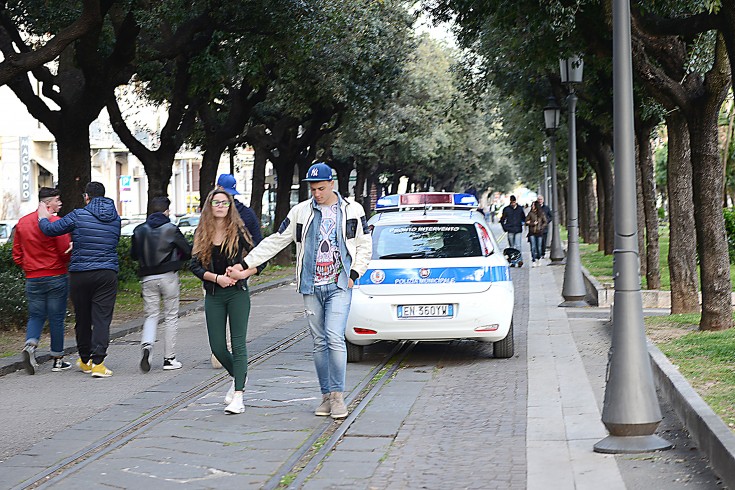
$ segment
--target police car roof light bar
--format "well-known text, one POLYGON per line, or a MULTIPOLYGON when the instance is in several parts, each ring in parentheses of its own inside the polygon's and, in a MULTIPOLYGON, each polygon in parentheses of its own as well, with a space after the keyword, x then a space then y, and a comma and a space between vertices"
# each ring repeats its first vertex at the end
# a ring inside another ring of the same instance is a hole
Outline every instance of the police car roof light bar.
POLYGON ((410 194, 390 195, 381 197, 376 203, 375 210, 379 212, 386 211, 396 211, 401 209, 416 208, 425 208, 430 207, 434 209, 474 209, 478 207, 477 199, 472 194, 458 193, 408 193, 410 194))

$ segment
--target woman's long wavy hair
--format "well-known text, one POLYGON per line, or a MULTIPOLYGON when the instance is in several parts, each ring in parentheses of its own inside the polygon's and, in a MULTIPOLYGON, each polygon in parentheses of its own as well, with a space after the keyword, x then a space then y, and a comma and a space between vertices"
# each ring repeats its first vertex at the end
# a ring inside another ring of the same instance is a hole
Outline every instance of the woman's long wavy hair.
POLYGON ((224 190, 216 189, 209 193, 203 205, 200 221, 196 229, 192 254, 198 257, 200 261, 205 267, 210 265, 212 248, 216 234, 217 224, 213 214, 212 199, 217 195, 221 201, 225 197, 230 204, 225 220, 225 235, 221 245, 221 249, 225 255, 231 258, 235 257, 238 252, 240 236, 244 236, 247 242, 252 246, 253 242, 250 234, 244 225, 235 206, 234 198, 224 190))

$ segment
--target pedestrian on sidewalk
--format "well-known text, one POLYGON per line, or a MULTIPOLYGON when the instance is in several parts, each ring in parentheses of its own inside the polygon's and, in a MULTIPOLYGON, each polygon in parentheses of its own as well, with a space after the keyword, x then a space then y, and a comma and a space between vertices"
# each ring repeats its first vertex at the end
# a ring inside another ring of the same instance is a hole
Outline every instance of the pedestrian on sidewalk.
MULTIPOLYGON (((515 195, 510 195, 510 204, 503 209, 500 221, 503 230, 507 232, 509 247, 522 251, 521 247, 522 229, 526 217, 523 208, 518 205, 515 195)), ((518 266, 522 267, 523 263, 522 260, 518 262, 518 266)))
POLYGON ((252 238, 237 213, 232 195, 218 188, 210 192, 203 204, 201 218, 194 236, 193 256, 190 268, 193 273, 202 280, 205 291, 205 318, 210 346, 213 354, 234 379, 225 398, 225 413, 234 414, 244 413, 243 391, 247 376, 247 358, 246 341, 250 301, 246 274, 241 264, 252 248, 252 238), (228 319, 232 346, 230 351, 227 345, 226 330, 228 319), (234 264, 240 264, 240 270, 231 270, 234 264))
MULTIPOLYGON (((36 211, 22 217, 16 226, 12 250, 13 261, 23 269, 26 278, 25 291, 28 304, 28 317, 25 346, 22 351, 23 365, 28 374, 34 375, 38 364, 35 353, 38 346, 44 324, 48 318, 51 342, 50 353, 53 359, 52 371, 56 372, 69 369, 71 365, 63 359, 64 353, 64 324, 67 308, 68 282, 68 264, 70 259, 71 245, 69 234, 63 234, 51 239, 43 234, 38 227, 38 215, 36 211)), ((39 202, 46 207, 50 215, 49 220, 56 221, 60 219, 57 215, 62 206, 59 189, 41 187, 38 194, 39 202)))
POLYGON ((150 361, 163 302, 164 334, 164 353, 163 370, 173 370, 181 368, 182 364, 176 358, 175 349, 178 321, 180 290, 180 282, 178 272, 183 267, 183 261, 190 259, 192 248, 178 227, 169 220, 170 199, 165 196, 152 198, 149 207, 150 214, 145 222, 134 229, 132 238, 130 254, 133 259, 138 261, 145 317, 141 339, 141 358, 140 367, 143 372, 150 371, 150 361))
POLYGON ((56 237, 70 232, 74 243, 69 266, 69 280, 70 296, 74 305, 76 321, 75 328, 79 358, 76 365, 85 373, 90 373, 94 377, 104 378, 112 376, 113 372, 105 366, 104 361, 107 355, 110 335, 109 329, 115 305, 119 269, 117 247, 120 236, 120 218, 111 199, 104 196, 105 189, 102 183, 93 181, 86 184, 83 196, 86 206, 80 209, 76 209, 57 221, 50 221, 51 214, 43 202, 38 207, 38 226, 45 235, 56 237))
POLYGON ((541 254, 543 258, 546 254, 548 242, 548 238, 549 230, 551 226, 553 216, 549 206, 544 203, 544 196, 539 194, 537 197, 537 201, 539 209, 545 214, 547 223, 544 229, 542 240, 541 254))
POLYGON ((308 183, 312 197, 294 206, 280 226, 277 232, 265 238, 244 260, 247 276, 256 273, 256 267, 273 257, 292 242, 296 242, 296 280, 298 292, 303 295, 306 313, 314 343, 313 356, 323 400, 315 411, 316 415, 341 419, 348 415, 343 395, 345 384, 347 356, 344 336, 354 282, 365 272, 372 252, 372 243, 363 207, 351 199, 344 198, 334 189, 333 170, 324 163, 316 163, 309 168, 304 181, 308 183))
POLYGON ((532 258, 532 267, 536 267, 540 264, 540 260, 542 256, 541 250, 543 237, 543 233, 547 223, 545 213, 539 209, 538 201, 533 201, 529 212, 526 218, 526 222, 528 229, 528 238, 530 243, 532 258))
MULTIPOLYGON (((232 195, 234 200, 236 209, 246 228, 249 231, 255 245, 259 244, 263 239, 260 224, 260 220, 252 209, 241 202, 235 196, 240 194, 236 188, 236 178, 231 174, 221 174, 217 180, 217 188, 223 190, 232 195)), ((219 370, 223 367, 212 353, 211 359, 212 367, 219 370)), ((228 332, 227 337, 228 346, 232 344, 228 332)))

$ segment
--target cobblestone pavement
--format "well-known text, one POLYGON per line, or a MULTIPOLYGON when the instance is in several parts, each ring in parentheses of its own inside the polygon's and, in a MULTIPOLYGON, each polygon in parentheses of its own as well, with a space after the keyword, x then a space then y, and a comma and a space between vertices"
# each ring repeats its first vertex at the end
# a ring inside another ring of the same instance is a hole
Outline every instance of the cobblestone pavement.
MULTIPOLYGON (((722 487, 667 406, 658 433, 676 444, 672 451, 634 456, 593 454, 592 445, 606 435, 600 416, 610 335, 606 310, 559 308, 562 266, 511 269, 517 292, 514 319, 516 351, 511 359, 493 359, 492 346, 468 341, 417 344, 302 487, 310 489, 340 488, 373 489, 523 489, 709 489, 722 487)), ((2 377, 0 444, 0 488, 11 488, 82 451, 159 409, 163 414, 147 427, 133 428, 112 440, 110 448, 100 447, 49 488, 81 488, 276 488, 282 476, 285 487, 297 474, 286 474, 304 448, 324 444, 323 428, 339 429, 341 423, 312 415, 320 396, 312 362, 310 338, 306 337, 251 368, 245 393, 246 413, 227 417, 222 400, 229 381, 211 367, 201 311, 182 319, 179 343, 186 368, 173 372, 153 371, 145 376, 138 371, 139 333, 117 340, 111 349, 115 377, 95 381, 78 372, 50 373, 45 367, 33 378, 21 372, 2 377), (181 394, 208 383, 215 384, 179 406, 173 403, 181 394)), ((254 296, 248 350, 252 355, 305 326, 301 297, 289 285, 254 296)), ((366 348, 366 361, 348 365, 348 390, 352 391, 375 376, 377 367, 394 345, 383 343, 366 348)))

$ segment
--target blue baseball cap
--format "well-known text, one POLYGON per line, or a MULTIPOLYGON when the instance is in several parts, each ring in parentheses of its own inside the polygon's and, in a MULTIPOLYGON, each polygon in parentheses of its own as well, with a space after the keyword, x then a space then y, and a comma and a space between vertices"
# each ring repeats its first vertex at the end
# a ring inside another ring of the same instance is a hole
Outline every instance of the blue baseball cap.
POLYGON ((331 167, 324 163, 316 163, 309 168, 303 181, 308 182, 331 181, 333 180, 332 172, 333 172, 331 167))
POLYGON ((235 177, 231 174, 221 174, 217 181, 217 185, 223 188, 223 190, 232 195, 237 195, 240 193, 236 189, 236 181, 235 177))

